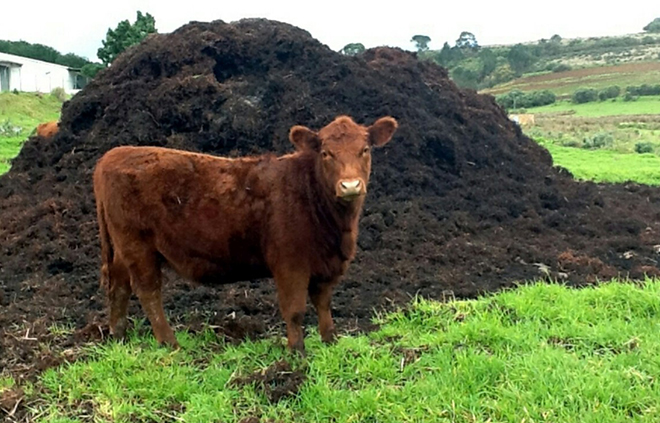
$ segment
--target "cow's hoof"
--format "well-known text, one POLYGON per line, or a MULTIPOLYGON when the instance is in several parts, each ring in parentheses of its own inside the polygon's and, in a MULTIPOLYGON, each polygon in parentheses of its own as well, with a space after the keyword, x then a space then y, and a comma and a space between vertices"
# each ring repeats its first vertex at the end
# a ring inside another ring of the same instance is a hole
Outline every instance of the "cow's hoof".
POLYGON ((322 335, 322 341, 326 344, 335 344, 337 341, 337 336, 336 332, 334 328, 332 328, 332 329, 323 334, 322 335))
POLYGON ((167 340, 164 340, 160 342, 160 344, 161 346, 169 348, 173 350, 177 350, 180 349, 180 346, 177 340, 175 339, 171 339, 167 340))
POLYGON ((337 336, 334 334, 324 337, 322 337, 322 342, 325 344, 329 345, 333 345, 337 343, 337 336))
POLYGON ((301 357, 306 357, 306 353, 303 341, 301 341, 289 346, 289 349, 295 354, 299 355, 301 357))
POLYGON ((128 323, 126 319, 122 319, 124 320, 119 320, 115 325, 115 326, 110 328, 110 333, 113 338, 119 341, 124 340, 126 337, 126 332, 128 323))

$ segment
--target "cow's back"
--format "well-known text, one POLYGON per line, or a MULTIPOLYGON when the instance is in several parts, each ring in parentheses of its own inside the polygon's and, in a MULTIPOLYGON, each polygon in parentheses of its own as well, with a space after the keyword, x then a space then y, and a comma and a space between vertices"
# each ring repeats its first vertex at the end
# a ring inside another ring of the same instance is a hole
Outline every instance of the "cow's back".
POLYGON ((206 155, 152 147, 119 147, 110 151, 99 160, 94 176, 94 185, 97 201, 102 207, 113 247, 119 250, 120 255, 129 259, 136 252, 148 251, 161 256, 182 276, 205 283, 223 283, 270 276, 263 255, 263 227, 267 222, 269 194, 255 168, 261 164, 256 158, 224 159, 206 155))

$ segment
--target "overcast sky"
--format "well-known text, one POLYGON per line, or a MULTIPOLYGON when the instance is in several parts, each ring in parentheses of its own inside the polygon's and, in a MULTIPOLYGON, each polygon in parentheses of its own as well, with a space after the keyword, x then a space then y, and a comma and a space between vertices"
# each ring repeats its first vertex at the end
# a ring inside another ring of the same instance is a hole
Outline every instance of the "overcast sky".
POLYGON ((463 30, 474 33, 480 45, 503 44, 532 41, 558 34, 564 38, 627 34, 641 32, 645 25, 660 15, 660 1, 605 1, 556 0, 536 1, 471 1, 467 0, 447 1, 383 1, 335 0, 331 1, 255 0, 222 1, 194 0, 177 1, 157 0, 62 0, 36 3, 30 0, 3 1, 0 39, 19 40, 49 45, 64 53, 72 52, 96 60, 96 52, 109 27, 113 28, 123 19, 135 20, 137 9, 155 16, 158 32, 170 32, 192 20, 201 21, 223 20, 229 22, 248 17, 262 17, 290 23, 306 30, 323 43, 337 51, 349 42, 362 42, 367 48, 383 45, 412 49, 411 37, 416 34, 431 36, 430 48, 440 48, 446 40, 452 45, 463 30))

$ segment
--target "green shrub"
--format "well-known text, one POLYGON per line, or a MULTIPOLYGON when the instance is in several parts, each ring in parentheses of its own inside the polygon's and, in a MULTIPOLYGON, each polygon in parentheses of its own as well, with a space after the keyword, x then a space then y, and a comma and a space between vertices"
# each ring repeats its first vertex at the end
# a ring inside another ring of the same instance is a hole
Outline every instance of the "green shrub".
POLYGON ((656 43, 656 38, 651 36, 650 36, 646 35, 648 36, 643 37, 641 41, 642 44, 646 44, 647 45, 656 43))
POLYGON ((510 92, 496 97, 496 102, 506 109, 514 109, 518 110, 524 108, 532 108, 555 103, 556 99, 556 95, 548 90, 536 91, 525 93, 519 90, 514 90, 510 92))
POLYGON ((561 142, 560 145, 566 147, 575 147, 573 148, 581 147, 582 145, 580 142, 574 139, 568 139, 561 142))
POLYGON ((630 86, 626 87, 626 92, 634 96, 641 96, 660 95, 660 85, 654 85, 644 84, 640 86, 630 86))
POLYGON ((574 92, 572 96, 572 102, 578 104, 596 101, 598 98, 598 92, 594 89, 589 88, 585 89, 579 89, 574 92))
POLYGON ((599 100, 604 101, 608 99, 612 99, 617 97, 621 94, 621 90, 619 86, 610 86, 598 92, 598 96, 599 100))
POLYGON ((561 72, 569 71, 573 69, 572 68, 570 65, 562 63, 559 63, 551 70, 556 73, 561 72))
POLYGON ((638 96, 636 96, 630 93, 631 92, 626 92, 623 98, 624 101, 636 101, 638 98, 638 96))
POLYGON ((639 142, 637 143, 636 143, 634 148, 636 153, 642 154, 645 153, 652 153, 654 149, 653 144, 652 144, 648 142, 639 142))
POLYGON ((590 137, 585 137, 583 144, 583 148, 588 149, 596 149, 611 146, 613 143, 614 139, 612 134, 608 132, 600 132, 590 137))
POLYGON ((63 102, 67 99, 67 95, 65 90, 61 87, 55 87, 50 93, 51 96, 55 97, 58 101, 63 102))

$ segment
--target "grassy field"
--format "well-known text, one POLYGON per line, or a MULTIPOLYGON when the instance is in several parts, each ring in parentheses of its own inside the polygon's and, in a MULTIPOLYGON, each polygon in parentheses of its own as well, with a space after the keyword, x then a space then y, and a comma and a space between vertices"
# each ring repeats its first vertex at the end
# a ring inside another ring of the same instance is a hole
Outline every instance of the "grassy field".
POLYGON ((483 91, 495 95, 505 93, 515 89, 523 91, 549 90, 559 96, 569 96, 576 90, 580 88, 592 88, 599 89, 618 84, 623 90, 627 86, 647 84, 656 85, 660 79, 660 60, 651 62, 645 62, 627 63, 619 65, 586 68, 554 73, 548 73, 525 76, 483 91))
POLYGON ((621 100, 576 104, 566 101, 561 101, 549 106, 527 109, 526 113, 535 114, 535 126, 522 128, 525 133, 549 150, 555 163, 570 170, 577 179, 616 183, 630 181, 653 185, 660 185, 660 116, 660 96, 649 96, 628 102, 621 100))
POLYGON ((660 157, 650 153, 641 154, 629 153, 620 153, 615 151, 603 149, 591 150, 562 146, 547 142, 542 144, 551 154, 555 164, 564 167, 570 171, 576 179, 600 182, 617 183, 632 181, 639 183, 651 185, 660 185, 660 157))
MULTIPOLYGON (((227 346, 212 333, 192 335, 180 331, 177 336, 183 348, 175 352, 155 346, 152 338, 139 338, 134 331, 126 344, 112 342, 86 347, 84 358, 63 367, 46 371, 38 382, 23 387, 35 421, 55 423, 92 421, 99 422, 237 422, 250 417, 279 422, 616 422, 657 422, 660 418, 660 384, 655 383, 660 367, 660 281, 648 281, 639 284, 613 283, 576 290, 552 284, 539 283, 475 300, 443 303, 416 300, 408 309, 379 318, 380 329, 367 335, 341 337, 337 345, 323 346, 314 332, 307 337, 308 359, 290 356, 278 338, 227 346), (301 383, 290 395, 275 399, 270 393, 277 383, 246 382, 246 378, 271 374, 276 367, 284 377, 294 371, 301 383)), ((14 381, 0 378, 0 390, 11 391, 14 381)))
POLYGON ((570 113, 578 117, 596 117, 611 116, 634 115, 660 114, 660 96, 643 96, 634 101, 625 101, 621 98, 613 100, 602 101, 580 104, 575 104, 569 101, 559 101, 553 104, 545 106, 527 109, 526 113, 538 114, 543 113, 570 113))
POLYGON ((1 92, 0 97, 0 174, 6 173, 10 168, 9 160, 17 155, 23 143, 39 123, 59 119, 62 103, 56 98, 50 95, 39 95, 31 93, 14 94, 10 92, 1 92))

